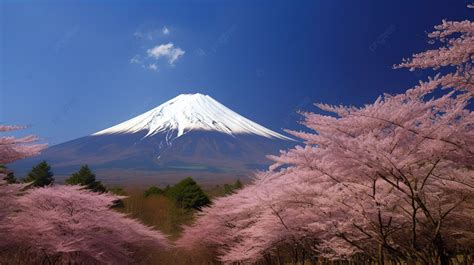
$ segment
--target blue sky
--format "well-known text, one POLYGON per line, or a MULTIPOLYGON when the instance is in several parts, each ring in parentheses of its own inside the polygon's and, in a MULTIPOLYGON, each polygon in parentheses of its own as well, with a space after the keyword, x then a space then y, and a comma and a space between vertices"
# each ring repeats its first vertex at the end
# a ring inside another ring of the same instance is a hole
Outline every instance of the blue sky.
POLYGON ((39 135, 43 141, 54 144, 90 134, 140 114, 182 93, 201 93, 208 94, 235 111, 267 127, 280 132, 282 128, 296 128, 299 117, 294 114, 297 109, 314 110, 310 102, 358 105, 371 102, 383 92, 395 93, 403 91, 423 77, 423 73, 391 69, 392 65, 415 52, 429 48, 425 32, 429 31, 444 18, 458 20, 472 17, 466 6, 468 1, 388 1, 144 1, 40 1, 0 1, 0 123, 29 125, 27 132, 39 135))

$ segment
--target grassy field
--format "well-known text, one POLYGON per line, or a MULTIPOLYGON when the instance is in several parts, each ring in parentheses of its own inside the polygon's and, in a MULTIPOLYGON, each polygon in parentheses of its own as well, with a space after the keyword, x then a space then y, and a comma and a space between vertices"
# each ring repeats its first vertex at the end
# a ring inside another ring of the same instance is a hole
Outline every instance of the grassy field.
MULTIPOLYGON (((130 189, 125 189, 125 193, 127 198, 123 200, 123 207, 118 207, 117 210, 130 215, 130 217, 140 220, 145 224, 149 225, 157 229, 170 236, 171 241, 178 238, 182 230, 182 225, 191 224, 193 221, 193 217, 196 210, 192 209, 185 209, 178 207, 173 200, 163 195, 157 195, 146 197, 144 195, 145 188, 141 189, 136 188, 130 189)), ((223 185, 209 185, 202 188, 211 199, 214 198, 225 195, 225 190, 223 185)))

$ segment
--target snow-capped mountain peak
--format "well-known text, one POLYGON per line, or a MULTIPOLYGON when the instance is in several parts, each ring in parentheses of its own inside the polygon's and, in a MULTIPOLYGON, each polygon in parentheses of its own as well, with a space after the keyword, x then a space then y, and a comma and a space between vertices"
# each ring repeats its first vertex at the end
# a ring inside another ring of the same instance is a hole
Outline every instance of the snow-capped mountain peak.
POLYGON ((93 135, 121 134, 130 133, 135 133, 141 131, 148 131, 145 137, 164 132, 176 131, 179 137, 190 131, 197 130, 210 131, 214 131, 230 135, 247 134, 253 134, 268 138, 274 138, 286 140, 292 139, 264 127, 238 114, 212 98, 210 96, 197 93, 198 94, 182 94, 170 100, 155 108, 136 117, 109 128, 95 133, 93 135))

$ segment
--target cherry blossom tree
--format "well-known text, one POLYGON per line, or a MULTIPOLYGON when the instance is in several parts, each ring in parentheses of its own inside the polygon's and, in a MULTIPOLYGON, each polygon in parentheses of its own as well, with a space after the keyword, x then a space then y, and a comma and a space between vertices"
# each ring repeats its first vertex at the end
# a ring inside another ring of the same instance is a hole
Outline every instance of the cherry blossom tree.
MULTIPOLYGON (((80 186, 73 186, 57 185, 47 187, 30 189, 24 194, 13 199, 9 198, 11 211, 0 220, 0 228, 3 233, 3 240, 7 241, 10 247, 29 249, 42 252, 42 257, 52 263, 53 260, 69 261, 79 263, 130 264, 132 251, 140 247, 160 248, 165 250, 169 245, 164 235, 110 208, 119 197, 106 193, 99 194, 87 190, 80 186)), ((6 187, 9 195, 21 185, 9 185, 0 187, 4 193, 6 187)))
MULTIPOLYGON (((20 138, 2 136, 0 139, 0 164, 6 164, 24 158, 36 155, 40 153, 40 151, 46 147, 46 145, 38 144, 32 144, 37 141, 37 137, 33 136, 28 136, 20 138)), ((14 184, 9 185, 4 179, 9 172, 3 166, 0 170, 0 234, 5 235, 6 233, 6 224, 8 216, 16 210, 16 197, 26 185, 14 184)), ((21 126, 16 126, 0 125, 0 132, 8 132, 23 129, 21 126)), ((10 242, 4 237, 0 241, 0 247, 3 247, 10 242)))
POLYGON ((323 220, 318 200, 318 194, 324 190, 325 184, 316 185, 314 172, 308 172, 304 177, 307 182, 301 182, 303 174, 293 174, 290 169, 279 172, 263 172, 257 175, 252 185, 245 187, 237 193, 215 200, 211 208, 204 208, 194 225, 186 227, 182 236, 177 245, 188 249, 205 246, 210 249, 216 249, 221 261, 230 263, 238 261, 253 262, 262 259, 267 259, 272 256, 282 258, 281 252, 291 252, 294 261, 298 260, 298 255, 314 259, 318 253, 315 247, 317 241, 323 238, 323 231, 330 228, 330 223, 323 220))
POLYGON ((252 187, 242 189, 239 193, 230 196, 219 198, 214 202, 212 207, 203 208, 199 214, 197 222, 192 226, 185 227, 182 238, 177 241, 178 246, 188 249, 192 249, 198 246, 204 246, 210 249, 215 249, 221 256, 233 243, 240 241, 240 235, 235 233, 241 228, 256 221, 254 208, 259 206, 256 189, 252 187))
POLYGON ((298 146, 271 158, 276 162, 268 171, 257 175, 253 183, 235 194, 216 200, 212 207, 204 210, 193 226, 186 227, 183 236, 178 242, 179 246, 207 245, 219 249, 217 253, 222 261, 229 263, 241 261, 250 262, 272 256, 278 257, 278 250, 283 246, 293 246, 312 256, 344 259, 362 257, 383 264, 388 260, 448 265, 450 259, 461 254, 471 254, 474 247, 474 170, 474 114, 470 109, 474 88, 472 63, 474 59, 474 23, 469 21, 456 22, 444 21, 428 37, 441 44, 440 48, 416 54, 395 67, 400 68, 441 70, 439 74, 401 94, 380 96, 374 103, 361 107, 336 106, 316 104, 326 114, 302 113, 305 118, 304 125, 314 132, 289 131, 304 141, 304 146, 298 146))
MULTIPOLYGON (((454 69, 451 73, 437 75, 436 78, 432 79, 427 83, 421 85, 420 92, 425 92, 426 89, 431 90, 440 86, 446 88, 470 91, 470 93, 474 93, 474 82, 472 79, 474 69, 472 67, 474 48, 474 22, 468 20, 460 21, 449 21, 443 20, 442 24, 435 26, 435 31, 429 33, 430 43, 434 44, 439 41, 441 47, 416 54, 410 59, 404 59, 402 63, 393 67, 398 68, 408 68, 412 71, 419 69, 432 69, 437 70, 444 67, 454 69)), ((474 9, 474 5, 468 5, 469 8, 474 9)))
MULTIPOLYGON (((27 250, 21 255, 30 263, 36 258, 41 258, 43 264, 68 263, 68 262, 94 264, 98 263, 107 264, 130 264, 134 250, 144 247, 165 249, 169 247, 169 243, 164 235, 110 208, 120 197, 107 193, 99 194, 91 192, 80 186, 66 186, 62 185, 25 189, 30 184, 7 184, 3 179, 5 172, 0 172, 0 232, 2 236, 0 240, 0 255, 3 256, 10 251, 27 250)), ((0 163, 8 163, 31 156, 37 155, 46 146, 39 144, 31 144, 38 140, 33 135, 21 138, 9 137, 0 137, 0 163)), ((17 126, 0 126, 0 131, 4 132, 21 129, 17 126)))
POLYGON ((0 240, 0 248, 4 247, 10 243, 3 235, 5 235, 7 231, 6 227, 7 219, 11 213, 15 212, 16 206, 16 199, 17 195, 21 192, 22 188, 25 186, 21 184, 9 184, 3 180, 4 174, 0 172, 0 234, 3 236, 0 240))
MULTIPOLYGON (((17 160, 32 156, 38 155, 47 145, 41 144, 32 144, 38 140, 38 138, 31 135, 26 137, 16 138, 11 136, 7 137, 0 137, 0 164, 5 164, 13 162, 17 160)), ((0 125, 0 132, 5 132, 19 130, 25 127, 16 126, 0 125)))

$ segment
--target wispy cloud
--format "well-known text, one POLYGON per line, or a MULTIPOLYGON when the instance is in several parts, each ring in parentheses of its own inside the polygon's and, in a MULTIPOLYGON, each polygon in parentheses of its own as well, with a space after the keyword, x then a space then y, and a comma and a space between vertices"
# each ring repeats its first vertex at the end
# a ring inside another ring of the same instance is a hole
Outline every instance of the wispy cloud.
POLYGON ((140 55, 136 55, 134 56, 130 59, 130 63, 135 64, 142 64, 143 62, 143 60, 142 60, 140 55))
POLYGON ((162 29, 162 34, 165 35, 169 35, 170 33, 170 29, 168 27, 164 26, 162 29))
POLYGON ((156 29, 152 29, 154 30, 140 31, 136 31, 134 34, 134 36, 138 39, 145 39, 150 40, 150 41, 155 39, 156 38, 160 35, 161 31, 156 29))
POLYGON ((169 64, 172 65, 180 58, 185 54, 185 51, 178 47, 175 47, 173 43, 167 43, 169 44, 164 44, 158 45, 152 48, 147 50, 147 54, 148 56, 157 60, 161 58, 165 58, 167 59, 169 64))
POLYGON ((158 67, 156 63, 152 63, 148 65, 148 69, 149 69, 153 71, 158 71, 158 67))
POLYGON ((156 39, 165 37, 170 35, 171 33, 171 29, 167 26, 163 26, 161 29, 158 27, 143 29, 137 29, 134 33, 135 38, 140 39, 151 41, 155 40, 156 39))

